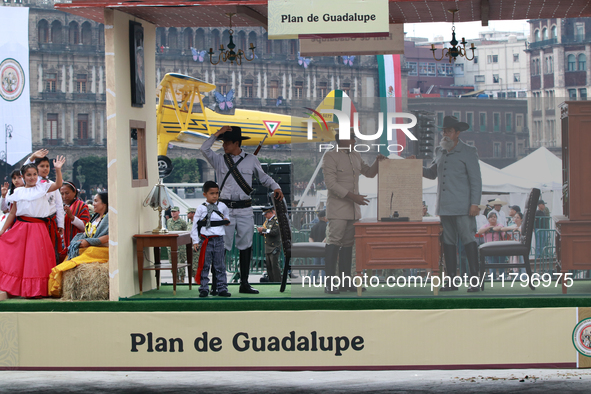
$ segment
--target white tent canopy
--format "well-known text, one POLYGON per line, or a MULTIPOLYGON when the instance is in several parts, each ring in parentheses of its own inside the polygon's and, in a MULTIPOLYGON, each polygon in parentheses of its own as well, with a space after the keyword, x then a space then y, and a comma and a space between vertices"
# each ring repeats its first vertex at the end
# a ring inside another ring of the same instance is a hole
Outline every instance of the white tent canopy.
POLYGON ((502 169, 504 173, 514 174, 529 179, 542 185, 542 190, 562 190, 562 160, 556 156, 545 147, 540 147, 535 151, 518 161, 502 169))

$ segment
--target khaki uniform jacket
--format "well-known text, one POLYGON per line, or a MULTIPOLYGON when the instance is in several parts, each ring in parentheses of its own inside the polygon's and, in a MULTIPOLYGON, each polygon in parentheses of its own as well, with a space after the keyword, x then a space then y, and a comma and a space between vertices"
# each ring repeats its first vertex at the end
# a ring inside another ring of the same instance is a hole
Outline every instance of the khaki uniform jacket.
POLYGON ((264 227, 267 229, 262 231, 265 239, 265 253, 271 253, 275 248, 280 246, 281 242, 280 235, 279 225, 277 216, 273 216, 270 220, 265 221, 264 227))
POLYGON ((360 206, 345 197, 349 192, 356 194, 364 194, 359 192, 359 176, 362 175, 371 178, 375 177, 377 173, 377 165, 373 171, 362 159, 358 152, 350 152, 342 150, 338 152, 336 150, 325 153, 323 165, 324 180, 328 190, 327 201, 327 216, 328 220, 334 219, 353 220, 357 220, 361 218, 360 206))
POLYGON ((423 176, 430 179, 438 178, 436 214, 442 216, 469 215, 470 206, 480 204, 482 191, 482 180, 476 147, 470 146, 459 140, 455 148, 449 153, 441 147, 436 148, 435 157, 430 166, 423 169, 423 176))

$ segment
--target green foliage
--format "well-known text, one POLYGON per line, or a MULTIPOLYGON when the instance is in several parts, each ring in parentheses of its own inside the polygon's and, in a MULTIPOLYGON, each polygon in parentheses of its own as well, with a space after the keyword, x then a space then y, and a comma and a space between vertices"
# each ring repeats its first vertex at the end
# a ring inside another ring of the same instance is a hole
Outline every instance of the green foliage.
POLYGON ((197 183, 201 181, 200 179, 199 166, 197 159, 174 158, 172 160, 173 170, 169 176, 165 178, 165 183, 197 183))
MULTIPOLYGON (((107 188, 108 180, 107 157, 92 156, 88 156, 78 160, 75 164, 75 168, 73 170, 75 180, 79 182, 83 180, 83 187, 88 190, 91 187, 101 185, 107 188)), ((137 170, 137 163, 136 168, 137 170)))

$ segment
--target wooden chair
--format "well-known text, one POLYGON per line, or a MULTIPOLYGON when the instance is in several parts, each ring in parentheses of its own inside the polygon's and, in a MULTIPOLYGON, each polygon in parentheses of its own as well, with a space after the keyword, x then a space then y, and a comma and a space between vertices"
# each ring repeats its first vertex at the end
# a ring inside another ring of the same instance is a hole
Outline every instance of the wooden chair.
MULTIPOLYGON (((291 253, 292 262, 294 258, 320 258, 325 257, 325 243, 319 242, 300 242, 296 243, 292 243, 291 248, 291 253)), ((325 265, 295 264, 291 264, 291 270, 321 270, 325 269, 325 265)))
MULTIPOLYGON (((486 269, 511 268, 525 268, 530 280, 532 273, 529 257, 533 235, 535 215, 537 204, 540 198, 540 189, 533 188, 529 195, 524 213, 524 216, 521 228, 521 241, 515 241, 512 240, 504 241, 491 242, 480 245, 479 249, 480 261, 480 274, 482 275, 486 269), (517 264, 510 264, 506 263, 500 264, 489 264, 484 261, 486 256, 523 256, 524 262, 517 264)), ((536 290, 529 280, 529 285, 532 290, 536 290)), ((484 290, 484 281, 481 282, 481 290, 484 290)))

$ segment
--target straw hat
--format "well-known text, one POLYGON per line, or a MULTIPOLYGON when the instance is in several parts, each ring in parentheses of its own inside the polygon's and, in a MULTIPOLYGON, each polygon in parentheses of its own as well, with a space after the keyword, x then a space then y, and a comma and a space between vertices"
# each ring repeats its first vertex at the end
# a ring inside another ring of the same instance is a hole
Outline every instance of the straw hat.
POLYGON ((492 207, 492 206, 497 205, 507 205, 508 203, 499 199, 500 198, 497 198, 488 202, 488 205, 492 207))

